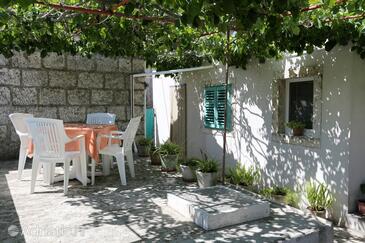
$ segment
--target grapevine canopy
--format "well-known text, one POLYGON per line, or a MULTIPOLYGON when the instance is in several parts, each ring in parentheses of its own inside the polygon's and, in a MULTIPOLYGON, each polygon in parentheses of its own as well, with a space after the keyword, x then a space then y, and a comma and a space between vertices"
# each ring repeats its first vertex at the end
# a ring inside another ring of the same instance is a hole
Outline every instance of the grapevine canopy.
POLYGON ((262 62, 269 58, 279 58, 281 53, 286 51, 300 54, 305 51, 310 53, 317 47, 324 47, 328 52, 337 44, 343 45, 352 44, 352 49, 365 59, 365 0, 184 0, 65 0, 61 1, 51 0, 0 0, 0 53, 6 56, 11 56, 13 50, 20 50, 31 53, 39 49, 44 57, 49 52, 69 52, 73 54, 89 55, 97 53, 109 56, 143 57, 149 65, 161 70, 198 66, 207 61, 216 60, 225 62, 228 53, 225 51, 226 33, 229 29, 232 34, 228 61, 230 65, 245 67, 250 59, 257 58, 262 62))

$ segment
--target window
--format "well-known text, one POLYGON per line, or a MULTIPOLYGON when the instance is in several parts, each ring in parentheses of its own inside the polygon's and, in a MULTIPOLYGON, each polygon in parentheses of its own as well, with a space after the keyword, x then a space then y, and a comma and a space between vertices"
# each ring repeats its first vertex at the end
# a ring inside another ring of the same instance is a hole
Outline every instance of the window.
POLYGON ((288 103, 287 122, 292 121, 302 121, 305 125, 305 129, 313 129, 313 80, 309 81, 298 81, 294 80, 288 80, 288 92, 289 92, 287 97, 288 103))
POLYGON ((321 135, 321 127, 322 73, 322 66, 303 66, 298 68, 293 72, 285 73, 279 72, 275 73, 274 79, 272 85, 272 140, 275 142, 299 145, 309 147, 319 148, 321 143, 320 139, 321 135), (298 137, 292 135, 292 130, 287 127, 286 123, 292 120, 298 120, 304 122, 305 126, 304 136, 298 137))
MULTIPOLYGON (((224 130, 224 111, 226 95, 226 86, 224 85, 218 85, 216 86, 210 86, 205 88, 204 93, 204 124, 205 128, 209 128, 213 129, 224 130)), ((231 124, 231 109, 232 111, 231 104, 231 87, 230 83, 227 87, 228 88, 227 107, 227 130, 231 130, 232 125, 231 124)))
POLYGON ((290 121, 299 121, 305 123, 305 128, 304 135, 308 137, 318 137, 318 128, 316 128, 316 121, 314 120, 316 107, 314 98, 315 96, 315 79, 312 77, 306 77, 304 78, 299 78, 285 79, 284 83, 285 91, 285 95, 282 99, 285 107, 284 112, 284 133, 290 135, 291 131, 285 124, 290 121))

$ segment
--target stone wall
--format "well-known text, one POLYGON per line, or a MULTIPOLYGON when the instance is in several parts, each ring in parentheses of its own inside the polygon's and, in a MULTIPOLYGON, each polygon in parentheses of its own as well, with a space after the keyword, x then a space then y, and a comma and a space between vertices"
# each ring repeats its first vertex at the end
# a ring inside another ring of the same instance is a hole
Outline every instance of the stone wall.
MULTIPOLYGON (((120 129, 124 129, 130 118, 130 73, 141 73, 145 71, 145 64, 143 60, 119 58, 108 58, 98 55, 89 58, 79 56, 50 54, 42 59, 39 52, 29 55, 22 53, 17 53, 9 59, 0 54, 0 160, 9 158, 16 157, 19 149, 19 139, 8 117, 10 113, 21 112, 31 113, 38 117, 42 117, 62 119, 66 122, 85 122, 87 113, 98 112, 109 112, 117 114, 117 124, 120 129)), ((135 86, 135 115, 143 115, 144 93, 143 79, 138 79, 135 86)), ((139 133, 143 133, 143 125, 141 124, 139 133)))

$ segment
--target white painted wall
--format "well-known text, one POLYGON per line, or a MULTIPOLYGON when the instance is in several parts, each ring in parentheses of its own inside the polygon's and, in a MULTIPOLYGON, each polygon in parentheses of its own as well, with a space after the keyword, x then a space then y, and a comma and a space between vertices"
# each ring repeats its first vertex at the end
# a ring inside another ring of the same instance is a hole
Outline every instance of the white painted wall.
MULTIPOLYGON (((238 162, 248 164, 255 164, 262 168, 263 184, 268 185, 276 184, 294 187, 298 190, 304 190, 305 183, 311 179, 323 182, 329 185, 336 198, 333 214, 336 219, 342 220, 348 211, 349 199, 349 185, 353 188, 358 187, 358 181, 365 179, 364 169, 360 170, 355 177, 357 181, 353 181, 354 186, 349 181, 354 176, 349 172, 365 167, 360 153, 365 150, 362 142, 365 137, 364 130, 351 140, 350 149, 350 127, 361 130, 361 126, 365 118, 364 105, 365 101, 363 69, 365 71, 365 62, 349 51, 350 47, 338 47, 329 53, 320 50, 311 55, 299 57, 289 57, 284 60, 268 62, 264 64, 251 63, 246 70, 238 69, 230 69, 230 79, 234 88, 233 110, 234 118, 234 130, 228 134, 228 163, 231 167, 238 162), (271 140, 272 127, 272 81, 276 72, 288 72, 289 67, 322 65, 323 70, 322 97, 321 148, 311 148, 298 145, 282 144, 271 140)), ((222 67, 214 70, 182 74, 181 82, 187 82, 188 116, 188 156, 200 156, 200 150, 205 151, 208 155, 221 161, 222 155, 223 133, 203 128, 203 89, 206 84, 223 82, 224 71, 222 67)))
POLYGON ((364 127, 365 123, 365 76, 364 61, 358 55, 354 55, 351 65, 352 67, 352 73, 351 80, 355 80, 351 84, 351 132, 350 147, 349 186, 349 210, 353 212, 357 208, 356 201, 361 197, 365 198, 365 195, 361 195, 359 187, 360 183, 365 183, 365 131, 364 127))
MULTIPOLYGON (((365 61, 360 59, 356 53, 350 52, 350 47, 337 47, 329 53, 319 50, 312 54, 299 57, 292 56, 280 61, 268 61, 264 64, 251 63, 246 70, 234 68, 230 69, 230 81, 234 88, 233 107, 233 131, 227 135, 227 166, 233 166, 237 163, 254 164, 262 169, 262 184, 268 186, 275 184, 289 187, 304 191, 306 182, 312 179, 326 183, 334 194, 336 201, 332 212, 334 217, 342 223, 348 211, 355 211, 355 201, 359 195, 359 184, 365 181, 365 162, 363 158, 365 132, 363 125, 365 121, 365 61), (288 73, 289 68, 294 68, 299 66, 321 66, 323 75, 322 84, 322 95, 321 144, 320 148, 311 148, 298 145, 282 144, 272 140, 272 82, 277 73, 288 73)), ((179 83, 187 83, 187 152, 189 157, 199 157, 202 150, 210 157, 222 161, 222 132, 203 128, 203 91, 206 84, 224 83, 224 67, 220 66, 214 69, 183 73, 179 78, 179 83)), ((157 117, 159 142, 163 142, 169 137, 170 111, 169 87, 176 84, 171 78, 155 78, 153 84, 154 94, 154 106, 157 117)))
POLYGON ((170 76, 164 76, 162 75, 158 77, 153 77, 152 83, 153 87, 153 106, 155 113, 156 118, 155 131, 155 144, 161 144, 167 141, 170 137, 170 131, 171 109, 170 87, 176 85, 176 81, 170 76))

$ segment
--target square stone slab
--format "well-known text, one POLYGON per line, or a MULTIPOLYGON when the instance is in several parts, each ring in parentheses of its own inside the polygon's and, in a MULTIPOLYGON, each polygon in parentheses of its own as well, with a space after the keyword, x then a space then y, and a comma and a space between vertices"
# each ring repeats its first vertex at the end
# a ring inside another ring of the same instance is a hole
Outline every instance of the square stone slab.
POLYGON ((267 217, 270 215, 270 206, 269 202, 263 201, 232 189, 222 186, 216 186, 202 189, 198 189, 188 192, 183 192, 167 193, 167 205, 172 208, 187 218, 191 219, 196 224, 206 230, 211 230, 242 223, 267 217))

